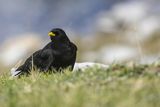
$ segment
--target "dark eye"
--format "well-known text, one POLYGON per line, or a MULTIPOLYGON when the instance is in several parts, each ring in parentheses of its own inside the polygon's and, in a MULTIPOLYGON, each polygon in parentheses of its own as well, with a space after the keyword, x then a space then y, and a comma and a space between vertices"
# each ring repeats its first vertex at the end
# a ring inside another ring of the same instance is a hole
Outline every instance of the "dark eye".
POLYGON ((55 35, 59 35, 59 32, 57 31, 53 33, 57 34, 55 35))

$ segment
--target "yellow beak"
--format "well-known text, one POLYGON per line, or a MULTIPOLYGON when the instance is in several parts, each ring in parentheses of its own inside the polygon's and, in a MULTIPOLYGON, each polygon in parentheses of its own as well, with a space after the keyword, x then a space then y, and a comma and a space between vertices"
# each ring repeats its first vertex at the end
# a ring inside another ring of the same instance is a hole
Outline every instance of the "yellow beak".
POLYGON ((48 36, 56 36, 55 33, 51 32, 50 33, 49 31, 48 36))

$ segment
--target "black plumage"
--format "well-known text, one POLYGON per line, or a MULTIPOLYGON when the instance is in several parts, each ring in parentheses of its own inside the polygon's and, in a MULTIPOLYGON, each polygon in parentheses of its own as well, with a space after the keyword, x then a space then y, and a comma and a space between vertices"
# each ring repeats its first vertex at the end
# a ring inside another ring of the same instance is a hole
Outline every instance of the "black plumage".
POLYGON ((49 70, 55 69, 56 71, 60 71, 58 70, 63 69, 69 67, 70 67, 72 71, 75 63, 76 57, 76 53, 77 49, 76 45, 71 42, 64 31, 62 29, 58 28, 51 30, 48 35, 50 36, 51 42, 46 45, 43 49, 37 51, 27 59, 23 65, 19 67, 16 71, 21 71, 16 75, 23 74, 29 74, 32 67, 33 66, 39 69, 40 71, 45 72, 49 70))

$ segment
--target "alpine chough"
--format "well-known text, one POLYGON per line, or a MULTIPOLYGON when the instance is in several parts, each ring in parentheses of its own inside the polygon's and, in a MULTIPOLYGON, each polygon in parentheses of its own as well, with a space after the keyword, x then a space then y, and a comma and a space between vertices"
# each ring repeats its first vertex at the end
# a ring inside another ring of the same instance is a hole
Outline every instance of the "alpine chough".
POLYGON ((76 54, 77 48, 75 44, 70 41, 66 34, 63 30, 59 28, 54 28, 56 29, 52 29, 48 34, 50 36, 51 42, 47 44, 44 48, 39 50, 34 53, 26 60, 24 64, 17 68, 13 74, 12 72, 12 76, 17 76, 25 74, 30 74, 31 69, 33 66, 37 68, 41 71, 43 72, 47 72, 49 70, 56 69, 54 70, 58 71, 65 68, 70 67, 72 71, 76 60, 76 54))

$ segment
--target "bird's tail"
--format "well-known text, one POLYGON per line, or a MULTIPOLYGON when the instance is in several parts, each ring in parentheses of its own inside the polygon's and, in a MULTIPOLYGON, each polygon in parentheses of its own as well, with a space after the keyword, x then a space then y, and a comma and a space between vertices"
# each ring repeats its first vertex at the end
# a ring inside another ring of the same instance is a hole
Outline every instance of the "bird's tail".
POLYGON ((18 67, 21 65, 22 61, 21 59, 10 71, 11 73, 11 77, 18 77, 22 72, 21 71, 17 71, 18 67))
POLYGON ((11 77, 15 77, 19 76, 22 72, 21 71, 17 71, 17 68, 13 68, 9 71, 11 71, 11 77))

